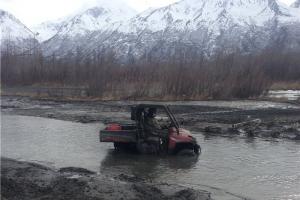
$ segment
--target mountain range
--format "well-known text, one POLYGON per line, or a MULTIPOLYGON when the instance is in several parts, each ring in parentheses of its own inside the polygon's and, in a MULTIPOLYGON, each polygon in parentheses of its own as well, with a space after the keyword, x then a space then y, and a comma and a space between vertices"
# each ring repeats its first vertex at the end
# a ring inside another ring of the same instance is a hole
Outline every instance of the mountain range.
POLYGON ((36 41, 35 38, 35 34, 19 20, 11 14, 5 11, 1 10, 0 11, 1 39, 1 51, 7 51, 17 53, 27 53, 32 51, 33 47, 38 45, 37 39, 36 41))
POLYGON ((296 0, 290 7, 273 0, 184 0, 156 9, 149 9, 141 13, 137 12, 120 0, 113 0, 107 1, 101 0, 99 4, 65 18, 55 21, 43 23, 30 29, 10 14, 4 11, 0 11, 0 19, 2 38, 2 44, 12 41, 18 46, 27 45, 37 40, 44 55, 49 56, 54 55, 58 57, 79 56, 83 58, 89 58, 101 53, 103 49, 113 51, 119 60, 127 61, 131 58, 163 59, 168 56, 176 55, 193 56, 203 55, 210 56, 219 52, 226 53, 237 51, 246 53, 259 51, 266 48, 278 48, 279 50, 294 51, 300 51, 300 0, 296 0))

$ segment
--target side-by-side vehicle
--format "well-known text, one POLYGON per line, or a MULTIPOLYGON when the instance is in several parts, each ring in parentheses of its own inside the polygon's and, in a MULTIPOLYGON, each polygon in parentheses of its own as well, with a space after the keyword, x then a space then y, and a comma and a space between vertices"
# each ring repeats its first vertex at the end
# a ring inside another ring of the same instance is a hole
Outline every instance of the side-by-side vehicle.
POLYGON ((114 143, 114 147, 117 149, 132 149, 142 153, 159 153, 176 154, 183 151, 190 151, 196 154, 200 153, 200 147, 195 139, 188 130, 181 128, 175 117, 168 106, 151 104, 139 104, 131 107, 131 116, 132 124, 122 124, 116 123, 107 125, 105 129, 100 131, 100 142, 109 142, 114 143), (153 116, 153 111, 155 111, 152 121, 155 120, 155 127, 151 127, 153 123, 149 125, 149 116, 151 111, 153 116))

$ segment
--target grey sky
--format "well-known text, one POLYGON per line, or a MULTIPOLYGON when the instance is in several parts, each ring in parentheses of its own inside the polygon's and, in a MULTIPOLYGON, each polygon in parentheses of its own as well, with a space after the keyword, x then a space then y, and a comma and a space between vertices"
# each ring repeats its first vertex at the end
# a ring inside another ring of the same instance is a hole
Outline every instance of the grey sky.
MULTIPOLYGON (((88 0, 90 1, 84 0, 0 0, 0 8, 8 11, 12 13, 24 23, 29 26, 35 25, 44 21, 51 20, 66 16, 76 11, 81 9, 88 4, 93 4, 98 0, 88 0)), ((178 0, 122 0, 128 2, 128 4, 138 11, 142 11, 150 7, 159 7, 167 5, 178 0)), ((291 3, 295 0, 279 0, 287 4, 291 3)))

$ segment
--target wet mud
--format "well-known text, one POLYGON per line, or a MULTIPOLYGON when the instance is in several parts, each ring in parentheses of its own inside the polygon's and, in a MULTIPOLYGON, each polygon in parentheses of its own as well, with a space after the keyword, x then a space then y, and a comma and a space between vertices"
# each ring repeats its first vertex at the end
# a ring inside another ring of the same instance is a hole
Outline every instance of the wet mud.
MULTIPOLYGON (((182 126, 196 133, 201 133, 208 136, 239 137, 282 138, 292 140, 300 140, 300 105, 294 102, 288 103, 283 103, 251 100, 253 101, 225 101, 191 102, 163 102, 168 104, 182 126), (259 120, 259 123, 246 123, 254 120, 259 120), (245 123, 245 125, 235 127, 235 124, 245 123)), ((12 114, 32 116, 44 117, 83 123, 92 123, 101 122, 105 124, 114 122, 125 123, 133 123, 130 119, 130 106, 141 102, 103 101, 77 101, 32 99, 28 97, 8 96, 2 96, 1 112, 8 114, 12 114)))
POLYGON ((196 190, 182 186, 163 183, 152 183, 146 182, 142 179, 121 174, 113 178, 108 177, 82 168, 73 168, 75 167, 56 169, 47 167, 39 164, 14 160, 2 157, 1 160, 1 199, 14 200, 42 200, 54 199, 59 200, 83 200, 81 199, 90 200, 109 199, 113 200, 118 199, 135 199, 154 200, 158 199, 167 200, 211 200, 210 193, 203 190, 196 190))

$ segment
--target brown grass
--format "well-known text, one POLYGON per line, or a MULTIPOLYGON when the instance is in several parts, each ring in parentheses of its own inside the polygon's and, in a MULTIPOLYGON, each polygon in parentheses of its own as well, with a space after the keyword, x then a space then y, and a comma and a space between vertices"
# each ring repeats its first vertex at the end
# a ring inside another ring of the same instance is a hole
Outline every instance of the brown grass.
POLYGON ((300 79, 299 81, 295 81, 287 82, 289 81, 281 82, 277 82, 273 83, 271 87, 270 86, 270 90, 300 90, 300 79))

